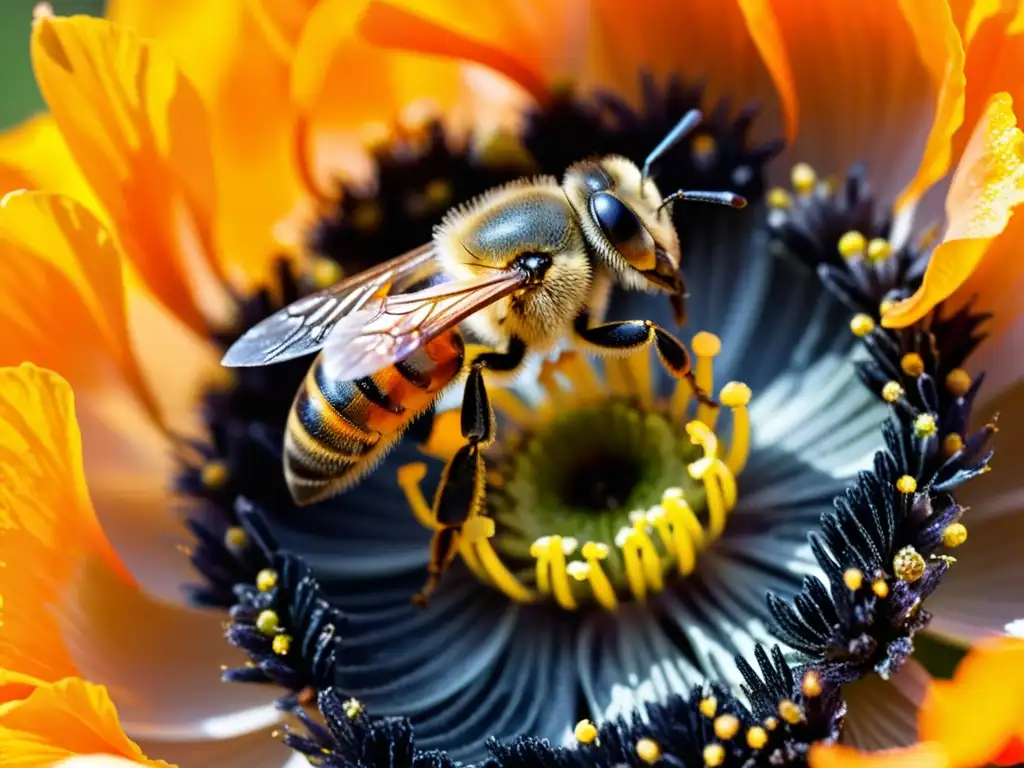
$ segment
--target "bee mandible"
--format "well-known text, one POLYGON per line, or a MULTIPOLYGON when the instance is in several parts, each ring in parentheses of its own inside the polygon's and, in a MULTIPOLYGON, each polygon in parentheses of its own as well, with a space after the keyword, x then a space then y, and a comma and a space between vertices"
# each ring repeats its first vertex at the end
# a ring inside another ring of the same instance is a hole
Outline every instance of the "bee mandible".
POLYGON ((339 493, 356 483, 381 460, 415 418, 425 412, 462 373, 467 374, 460 415, 464 445, 446 465, 431 508, 435 526, 426 584, 414 601, 423 606, 455 556, 466 524, 479 514, 485 499, 485 468, 481 450, 494 440, 495 422, 482 372, 515 374, 530 353, 544 353, 563 340, 573 340, 597 355, 629 354, 652 344, 670 375, 687 378, 700 400, 710 402, 697 386, 686 347, 668 331, 648 320, 600 322, 612 285, 668 294, 677 323, 684 324, 686 289, 682 274, 679 238, 670 214, 676 200, 695 200, 743 208, 747 201, 734 193, 681 190, 663 197, 651 176, 652 165, 701 121, 700 111, 691 110, 647 157, 642 167, 619 155, 584 160, 569 167, 560 182, 550 175, 520 180, 491 190, 448 212, 434 230, 432 242, 291 304, 248 330, 225 354, 223 366, 265 366, 321 350, 298 391, 287 424, 283 459, 286 482, 297 505, 308 505, 339 493), (484 346, 474 354, 467 354, 463 331, 484 346))

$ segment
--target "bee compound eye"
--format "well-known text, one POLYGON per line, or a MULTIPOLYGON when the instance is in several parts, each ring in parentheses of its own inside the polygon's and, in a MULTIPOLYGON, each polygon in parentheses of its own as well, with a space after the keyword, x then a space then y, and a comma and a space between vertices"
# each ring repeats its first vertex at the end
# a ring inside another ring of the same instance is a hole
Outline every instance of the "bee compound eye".
POLYGON ((654 241, 633 210, 614 195, 607 192, 597 192, 590 197, 590 210, 591 214, 612 246, 623 256, 630 265, 638 269, 644 270, 653 268, 655 260, 654 241))

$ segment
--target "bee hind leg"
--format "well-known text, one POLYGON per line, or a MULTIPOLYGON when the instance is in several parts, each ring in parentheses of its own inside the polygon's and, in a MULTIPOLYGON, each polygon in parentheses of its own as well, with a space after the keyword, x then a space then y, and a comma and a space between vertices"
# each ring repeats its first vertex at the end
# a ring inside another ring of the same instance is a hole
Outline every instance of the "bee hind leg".
POLYGON ((674 377, 686 379, 701 404, 716 408, 720 406, 698 384, 692 370, 689 353, 683 343, 670 333, 651 321, 641 320, 613 321, 590 327, 587 313, 581 313, 574 324, 574 332, 586 345, 606 354, 639 350, 653 343, 663 367, 674 377))

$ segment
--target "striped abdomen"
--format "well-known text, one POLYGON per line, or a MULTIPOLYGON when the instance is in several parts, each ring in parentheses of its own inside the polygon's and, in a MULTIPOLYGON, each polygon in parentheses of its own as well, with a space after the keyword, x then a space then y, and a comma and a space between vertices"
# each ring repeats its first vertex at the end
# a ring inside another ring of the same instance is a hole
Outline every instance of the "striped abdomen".
POLYGON ((295 502, 300 505, 315 503, 345 490, 375 466, 395 443, 414 418, 424 412, 461 370, 464 358, 464 344, 458 331, 454 329, 431 341, 405 360, 358 381, 336 381, 325 376, 322 355, 317 357, 298 390, 288 419, 284 447, 284 467, 287 484, 295 502))

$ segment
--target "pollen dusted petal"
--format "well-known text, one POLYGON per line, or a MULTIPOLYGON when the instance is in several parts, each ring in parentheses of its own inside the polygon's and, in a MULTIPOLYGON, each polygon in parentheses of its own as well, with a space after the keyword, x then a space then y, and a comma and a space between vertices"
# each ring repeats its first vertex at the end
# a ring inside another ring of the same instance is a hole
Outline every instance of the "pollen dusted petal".
POLYGON ((81 392, 110 385, 112 372, 117 372, 154 419, 159 420, 158 410, 133 353, 127 324, 120 255, 114 238, 82 204, 63 196, 40 192, 11 193, 0 202, 0 329, 0 364, 17 364, 28 359, 62 374, 81 392))
POLYGON ((33 27, 31 50, 36 79, 71 152, 108 214, 126 256, 155 294, 193 329, 205 329, 204 315, 190 280, 203 267, 216 273, 212 242, 214 186, 207 115, 196 91, 165 52, 139 39, 134 30, 90 17, 42 18, 33 27))
POLYGON ((73 677, 54 682, 42 684, 23 700, 0 707, 0 753, 4 758, 4 765, 13 768, 47 765, 79 755, 111 755, 111 761, 90 763, 96 766, 142 765, 167 768, 173 768, 163 760, 149 760, 136 744, 125 735, 118 720, 118 713, 105 688, 73 677), (128 762, 114 761, 114 757, 126 758, 128 762))
POLYGON ((1024 163, 1022 141, 1024 137, 1018 127, 1010 94, 1000 93, 991 99, 963 154, 946 198, 947 230, 943 242, 938 245, 931 257, 921 286, 914 295, 891 308, 883 318, 883 326, 898 328, 908 326, 923 317, 940 302, 952 295, 981 263, 992 243, 1008 225, 1015 207, 1024 200, 1024 163))
POLYGON ((798 132, 791 156, 829 174, 840 173, 854 163, 866 159, 880 181, 876 186, 881 193, 894 194, 914 174, 917 158, 914 147, 923 147, 930 129, 941 84, 934 81, 931 70, 920 59, 914 30, 892 0, 866 0, 862 2, 803 3, 798 0, 745 0, 741 5, 748 19, 748 27, 785 103, 788 122, 799 115, 798 132))
POLYGON ((37 115, 0 135, 0 196, 16 189, 38 189, 65 194, 85 203, 94 210, 98 209, 91 191, 81 172, 71 156, 66 143, 51 115, 37 115))
POLYGON ((83 560, 90 556, 111 574, 111 581, 132 582, 104 537, 90 502, 82 464, 81 438, 73 407, 73 397, 68 383, 52 372, 27 364, 17 368, 0 368, 0 563, 0 603, 3 631, 0 635, 0 666, 51 681, 79 673, 60 637, 58 616, 44 608, 58 602, 83 560))

